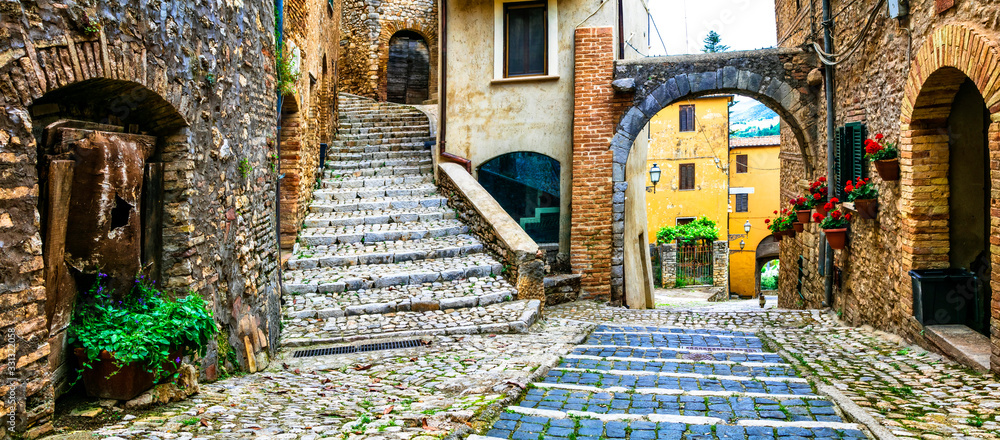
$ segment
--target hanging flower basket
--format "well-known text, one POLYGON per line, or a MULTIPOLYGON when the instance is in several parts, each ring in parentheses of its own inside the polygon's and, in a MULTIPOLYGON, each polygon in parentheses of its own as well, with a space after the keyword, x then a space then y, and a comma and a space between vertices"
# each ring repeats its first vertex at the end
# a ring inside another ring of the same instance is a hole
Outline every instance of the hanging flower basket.
POLYGON ((900 171, 898 158, 892 158, 894 159, 878 160, 873 162, 879 175, 883 181, 895 181, 899 180, 900 171))
POLYGON ((794 238, 797 234, 795 230, 793 229, 789 229, 791 230, 786 230, 785 233, 788 238, 794 238))
POLYGON ((800 222, 794 222, 793 224, 793 228, 796 233, 799 233, 804 231, 804 223, 800 222))
POLYGON ((867 219, 871 220, 877 218, 878 206, 878 199, 854 199, 855 208, 862 219, 867 219))
POLYGON ((820 214, 824 216, 828 213, 828 209, 826 208, 826 204, 830 202, 827 202, 827 203, 819 204, 814 207, 816 213, 820 214))
POLYGON ((772 237, 773 235, 775 241, 778 242, 782 241, 785 235, 783 231, 781 232, 777 232, 772 234, 772 237))
POLYGON ((844 249, 846 245, 846 234, 847 228, 827 229, 823 229, 827 240, 831 248, 837 250, 844 249))
MULTIPOLYGON (((797 219, 797 223, 805 224, 810 222, 811 210, 808 209, 804 210, 797 210, 796 213, 797 219)), ((796 229, 800 232, 802 230, 796 229)))

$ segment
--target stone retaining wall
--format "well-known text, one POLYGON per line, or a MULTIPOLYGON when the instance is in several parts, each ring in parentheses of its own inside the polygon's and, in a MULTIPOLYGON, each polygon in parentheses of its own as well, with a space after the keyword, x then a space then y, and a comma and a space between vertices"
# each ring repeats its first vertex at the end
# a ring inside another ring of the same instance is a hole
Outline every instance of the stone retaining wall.
POLYGON ((511 283, 517 287, 518 299, 540 299, 545 306, 545 291, 543 282, 545 261, 544 256, 538 246, 474 178, 460 165, 453 163, 440 163, 439 168, 438 185, 441 191, 448 199, 448 205, 457 211, 458 218, 469 226, 472 233, 480 239, 485 247, 504 264, 505 274, 511 283))

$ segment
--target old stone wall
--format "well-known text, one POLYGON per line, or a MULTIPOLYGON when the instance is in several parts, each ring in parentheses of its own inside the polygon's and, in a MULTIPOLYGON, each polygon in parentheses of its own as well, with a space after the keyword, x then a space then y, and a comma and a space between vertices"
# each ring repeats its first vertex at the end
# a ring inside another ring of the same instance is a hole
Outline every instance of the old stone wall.
POLYGON ((306 213, 319 172, 320 143, 330 143, 335 127, 337 69, 340 11, 340 3, 323 0, 289 0, 285 5, 285 33, 286 49, 295 48, 299 73, 293 92, 282 97, 280 160, 281 186, 281 247, 288 250, 293 246, 306 213))
POLYGON ((660 258, 661 266, 660 277, 661 285, 665 288, 673 287, 676 283, 677 255, 677 245, 673 243, 659 245, 657 248, 660 258))
POLYGON ((150 161, 163 163, 162 248, 159 252, 159 284, 169 291, 181 293, 191 290, 201 293, 212 306, 226 345, 219 347, 213 342, 200 365, 209 380, 222 372, 221 368, 262 369, 278 341, 280 315, 274 210, 276 172, 270 167, 276 117, 273 32, 274 10, 272 2, 151 3, 138 1, 54 4, 27 0, 0 4, 0 183, 0 329, 12 343, 5 345, 4 354, 16 360, 15 370, 2 373, 15 379, 0 386, 2 394, 17 396, 12 407, 5 398, 0 409, 3 420, 13 417, 15 430, 34 437, 50 431, 55 392, 53 373, 63 348, 64 328, 50 328, 44 312, 47 293, 43 278, 43 237, 39 202, 42 198, 36 141, 44 125, 58 119, 78 119, 123 126, 126 130, 156 136, 156 150, 150 161))
MULTIPOLYGON (((879 13, 855 54, 835 68, 836 126, 849 122, 864 122, 870 135, 881 133, 900 143, 902 180, 883 182, 872 167, 868 172, 879 188, 879 211, 877 220, 855 220, 850 227, 847 249, 835 251, 833 307, 851 324, 868 324, 882 330, 893 331, 927 346, 931 345, 922 337, 922 327, 913 317, 910 269, 948 267, 947 137, 941 129, 942 107, 948 108, 955 93, 950 84, 935 73, 944 67, 947 73, 958 71, 975 82, 996 122, 998 117, 996 86, 1000 73, 997 67, 1000 12, 994 5, 978 2, 955 2, 954 6, 938 10, 937 4, 948 2, 909 2, 909 16, 900 21, 879 13)), ((807 225, 806 233, 781 241, 781 270, 779 303, 781 307, 818 307, 824 300, 823 277, 820 273, 820 247, 824 245, 815 225, 807 225)), ((822 42, 821 12, 817 2, 806 3, 789 0, 776 1, 779 45, 796 48, 808 42, 822 42)), ((877 1, 850 2, 834 0, 834 36, 838 52, 857 36, 877 1)), ((782 199, 800 193, 808 176, 788 157, 785 146, 791 135, 782 127, 782 199)), ((993 369, 1000 372, 1000 301, 997 296, 1000 252, 995 237, 992 244, 993 278, 992 324, 993 369)), ((990 164, 993 171, 993 207, 997 202, 996 188, 1000 187, 995 164, 990 164)), ((815 116, 818 127, 825 123, 825 110, 821 105, 815 116)), ((819 129, 818 136, 821 145, 826 143, 826 130, 819 129)), ((993 209, 993 237, 999 232, 993 209)), ((1000 145, 991 140, 991 158, 1000 145)))
POLYGON ((400 31, 412 31, 420 35, 428 45, 430 61, 429 97, 437 93, 438 37, 438 2, 431 0, 344 0, 342 4, 340 51, 338 63, 340 91, 385 101, 386 97, 386 71, 389 55, 389 42, 393 35, 400 31))
POLYGON ((470 230, 483 244, 489 252, 498 257, 504 265, 504 275, 517 289, 519 299, 539 299, 544 308, 546 291, 543 283, 545 262, 543 253, 534 242, 478 182, 460 165, 452 163, 439 164, 438 185, 443 195, 448 198, 448 205, 456 211, 460 220, 469 226, 470 230))

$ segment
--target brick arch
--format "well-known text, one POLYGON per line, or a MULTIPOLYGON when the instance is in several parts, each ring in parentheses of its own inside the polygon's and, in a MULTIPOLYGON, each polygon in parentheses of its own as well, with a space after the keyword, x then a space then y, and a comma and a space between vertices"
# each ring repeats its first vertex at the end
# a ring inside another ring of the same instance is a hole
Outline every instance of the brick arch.
POLYGON ((803 121, 812 121, 816 108, 816 89, 805 82, 806 74, 815 66, 813 60, 799 49, 770 49, 766 50, 653 58, 636 61, 616 63, 615 78, 634 83, 634 95, 619 121, 610 144, 612 155, 612 212, 625 215, 615 215, 612 222, 611 285, 613 299, 624 289, 624 252, 625 216, 626 164, 633 142, 655 114, 672 104, 701 96, 726 93, 740 94, 757 100, 779 114, 783 123, 788 126, 796 139, 806 175, 815 178, 817 157, 818 146, 815 125, 804 125, 803 121))
MULTIPOLYGON (((936 28, 916 52, 909 70, 900 116, 900 193, 899 206, 902 227, 900 241, 902 260, 901 278, 911 269, 945 268, 950 266, 950 223, 948 205, 950 186, 948 179, 950 149, 948 121, 954 99, 965 80, 974 82, 992 117, 987 138, 990 160, 990 178, 993 191, 991 225, 991 237, 1000 237, 1000 217, 996 214, 999 201, 995 193, 1000 186, 1000 169, 995 165, 1000 158, 1000 71, 994 67, 1000 60, 1000 44, 980 30, 950 23, 936 28)), ((993 333, 992 370, 1000 372, 1000 339, 995 331, 1000 325, 1000 254, 995 238, 992 242, 992 321, 993 333)), ((912 289, 909 282, 901 282, 900 302, 908 316, 912 316, 912 289)))
POLYGON ((396 33, 403 31, 414 32, 424 39, 428 46, 430 75, 428 80, 429 96, 437 92, 438 38, 436 23, 427 23, 411 20, 390 20, 383 23, 377 42, 379 55, 378 68, 379 77, 378 92, 380 102, 387 99, 387 88, 388 78, 387 69, 390 49, 389 42, 396 33))

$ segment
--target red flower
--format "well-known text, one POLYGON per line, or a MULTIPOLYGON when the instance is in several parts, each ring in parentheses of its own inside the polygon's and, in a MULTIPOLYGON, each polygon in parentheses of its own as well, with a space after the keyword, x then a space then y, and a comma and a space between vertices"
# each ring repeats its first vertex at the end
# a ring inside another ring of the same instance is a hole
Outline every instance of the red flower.
POLYGON ((881 133, 879 133, 875 135, 875 139, 879 141, 881 141, 884 137, 885 136, 881 133))
POLYGON ((819 213, 815 213, 814 212, 813 217, 814 222, 821 222, 824 218, 825 217, 821 214, 819 213))
POLYGON ((825 176, 821 177, 819 179, 820 182, 826 182, 827 180, 825 176))
POLYGON ((835 219, 841 219, 839 218, 843 215, 842 214, 838 209, 837 211, 833 211, 830 215, 835 219))
POLYGON ((852 216, 852 214, 851 213, 847 213, 845 216, 845 219, 849 221, 851 220, 852 216))
POLYGON ((828 202, 824 205, 824 209, 828 211, 832 210, 834 208, 834 204, 832 202, 828 202))
POLYGON ((831 204, 832 203, 839 203, 839 199, 835 197, 834 197, 830 199, 831 204))
POLYGON ((819 193, 814 193, 813 195, 813 199, 816 200, 820 200, 822 197, 823 196, 819 193))
POLYGON ((776 210, 772 213, 777 214, 780 212, 777 210, 776 210))
POLYGON ((769 219, 765 219, 764 223, 765 221, 765 225, 766 224, 770 223, 771 220, 769 219))
POLYGON ((853 192, 854 190, 854 184, 853 186, 852 182, 847 182, 845 189, 846 192, 853 192))

